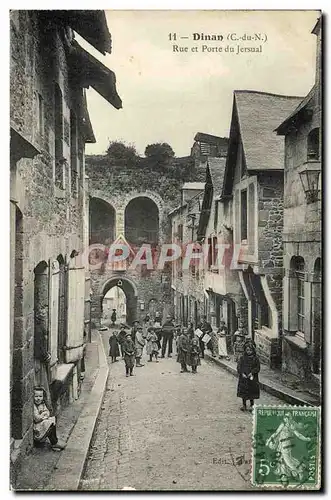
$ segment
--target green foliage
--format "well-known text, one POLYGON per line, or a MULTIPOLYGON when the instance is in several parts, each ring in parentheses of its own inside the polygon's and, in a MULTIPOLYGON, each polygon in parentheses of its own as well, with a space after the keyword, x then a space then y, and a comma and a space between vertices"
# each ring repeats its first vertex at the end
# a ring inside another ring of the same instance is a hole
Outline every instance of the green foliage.
POLYGON ((196 170, 194 161, 192 157, 176 158, 170 145, 165 143, 151 144, 146 147, 144 158, 138 156, 135 146, 112 140, 109 145, 106 155, 87 156, 87 168, 93 170, 92 177, 99 176, 101 182, 107 184, 112 191, 125 193, 132 190, 141 191, 154 191, 162 196, 169 203, 169 210, 180 203, 180 188, 184 182, 197 181, 204 181, 204 171, 201 179, 201 172, 196 170))
POLYGON ((147 146, 145 150, 145 155, 144 164, 149 168, 154 171, 162 172, 166 171, 171 167, 173 158, 175 154, 173 150, 169 144, 165 143, 155 143, 147 146))
POLYGON ((106 154, 110 165, 118 165, 130 167, 136 166, 139 162, 140 158, 137 153, 136 149, 134 145, 128 145, 123 142, 117 141, 110 141, 106 154))
POLYGON ((169 144, 165 143, 154 143, 156 144, 151 144, 146 146, 145 150, 145 154, 146 158, 152 158, 157 160, 161 162, 165 162, 174 157, 176 155, 175 154, 172 148, 169 144))

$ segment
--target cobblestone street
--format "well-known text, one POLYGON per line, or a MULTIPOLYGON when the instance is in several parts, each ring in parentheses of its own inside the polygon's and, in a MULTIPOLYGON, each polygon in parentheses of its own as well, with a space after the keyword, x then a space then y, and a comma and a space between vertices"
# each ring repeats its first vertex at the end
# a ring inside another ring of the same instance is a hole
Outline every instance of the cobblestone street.
MULTIPOLYGON (((209 362, 202 361, 198 374, 180 373, 180 366, 174 358, 161 360, 157 363, 148 363, 145 355, 144 367, 135 369, 133 377, 126 378, 123 360, 110 365, 110 373, 104 400, 80 488, 84 490, 114 490, 130 487, 139 490, 195 490, 250 489, 251 414, 239 411, 240 401, 236 396, 236 378, 209 362)), ((260 404, 280 404, 279 400, 262 391, 260 404)), ((105 349, 108 349, 108 334, 104 333, 105 349)))

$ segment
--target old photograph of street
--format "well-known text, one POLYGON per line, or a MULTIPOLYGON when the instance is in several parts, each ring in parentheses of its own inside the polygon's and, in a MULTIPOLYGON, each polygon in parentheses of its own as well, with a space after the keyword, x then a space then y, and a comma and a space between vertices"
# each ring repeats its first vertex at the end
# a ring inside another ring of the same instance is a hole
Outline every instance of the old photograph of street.
POLYGON ((323 483, 321 445, 323 323, 322 264, 322 107, 322 46, 324 16, 320 10, 10 10, 10 308, 10 488, 15 491, 130 491, 135 492, 319 490, 323 483))

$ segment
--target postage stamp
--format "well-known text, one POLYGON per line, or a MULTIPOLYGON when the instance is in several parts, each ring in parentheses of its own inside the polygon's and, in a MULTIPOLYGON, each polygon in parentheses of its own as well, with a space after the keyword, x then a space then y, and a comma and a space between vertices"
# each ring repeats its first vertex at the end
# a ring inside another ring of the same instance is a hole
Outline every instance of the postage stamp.
POLYGON ((309 489, 318 490, 320 486, 320 467, 321 463, 320 446, 321 416, 319 407, 279 406, 258 406, 254 408, 253 423, 252 477, 252 485, 262 487, 292 489, 309 489))

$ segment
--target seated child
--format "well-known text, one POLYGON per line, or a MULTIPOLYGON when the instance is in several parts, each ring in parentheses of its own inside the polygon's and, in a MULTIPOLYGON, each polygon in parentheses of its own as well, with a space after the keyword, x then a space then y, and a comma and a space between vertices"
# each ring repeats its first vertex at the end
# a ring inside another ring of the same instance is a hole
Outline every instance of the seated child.
POLYGON ((56 421, 54 416, 50 416, 50 412, 46 404, 45 390, 41 387, 36 387, 34 390, 34 440, 37 444, 41 442, 48 438, 51 444, 54 451, 59 451, 63 450, 66 446, 58 444, 58 439, 56 433, 56 421))

